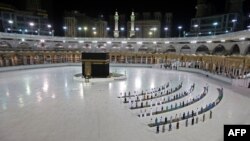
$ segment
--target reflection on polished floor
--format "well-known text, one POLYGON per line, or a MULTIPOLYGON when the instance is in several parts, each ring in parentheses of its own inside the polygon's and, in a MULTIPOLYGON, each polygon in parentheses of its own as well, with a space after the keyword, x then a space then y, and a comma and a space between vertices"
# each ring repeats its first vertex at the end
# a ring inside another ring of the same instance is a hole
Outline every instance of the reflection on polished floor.
POLYGON ((228 85, 202 76, 190 73, 146 68, 129 68, 113 67, 110 71, 122 73, 127 75, 127 79, 112 82, 96 83, 85 87, 82 82, 73 80, 73 75, 81 72, 81 67, 60 67, 54 68, 6 72, 0 73, 0 141, 62 141, 80 141, 84 140, 93 141, 129 141, 176 140, 201 141, 214 140, 212 141, 223 141, 223 124, 250 124, 250 112, 246 107, 250 107, 250 98, 246 95, 246 91, 232 88, 228 85), (179 91, 185 91, 194 83, 196 84, 194 92, 183 99, 189 99, 202 92, 204 86, 209 85, 209 90, 207 96, 192 105, 174 111, 141 118, 137 116, 140 110, 130 110, 128 104, 124 104, 122 100, 117 98, 121 92, 131 92, 151 89, 169 83, 170 87, 174 87, 183 81, 183 86, 179 91), (216 98, 218 94, 217 88, 224 87, 224 97, 220 104, 213 109, 213 118, 193 126, 185 127, 185 122, 180 122, 180 129, 158 134, 154 133, 157 130, 146 125, 154 118, 164 116, 169 116, 205 105, 216 98))

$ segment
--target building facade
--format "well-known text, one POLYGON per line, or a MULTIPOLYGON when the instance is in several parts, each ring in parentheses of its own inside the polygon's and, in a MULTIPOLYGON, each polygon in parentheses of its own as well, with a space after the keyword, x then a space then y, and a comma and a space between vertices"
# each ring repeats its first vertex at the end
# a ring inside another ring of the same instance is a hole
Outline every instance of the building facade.
POLYGON ((1 33, 0 46, 0 67, 22 65, 57 63, 80 62, 81 58, 81 52, 109 52, 110 56, 109 55, 110 62, 114 63, 147 64, 160 64, 158 63, 170 64, 179 60, 181 66, 198 68, 203 70, 233 78, 237 78, 245 74, 250 72, 250 57, 249 59, 250 51, 250 32, 247 30, 232 33, 214 36, 203 37, 195 38, 197 37, 156 39, 145 39, 140 38, 136 39, 112 38, 69 38, 61 37, 39 36, 33 36, 17 34, 1 33))
POLYGON ((65 12, 64 20, 64 24, 66 28, 67 27, 65 30, 65 36, 68 37, 107 37, 107 22, 99 18, 94 18, 90 17, 83 13, 79 13, 78 11, 73 11, 71 12, 65 12))
POLYGON ((67 17, 64 17, 64 23, 67 28, 68 29, 64 29, 66 30, 64 34, 64 36, 69 37, 75 37, 77 34, 77 25, 76 18, 74 17, 68 16, 70 17, 65 16, 67 17))
POLYGON ((188 35, 186 36, 202 36, 220 34, 242 30, 244 25, 243 5, 244 0, 227 0, 225 4, 225 11, 221 14, 219 14, 215 15, 215 9, 213 4, 209 3, 209 1, 207 0, 197 0, 196 11, 196 17, 191 19, 190 30, 190 32, 186 34, 188 35))
POLYGON ((35 10, 37 11, 22 11, 18 10, 14 7, 10 5, 4 4, 0 4, 0 31, 3 32, 26 34, 41 35, 48 35, 52 34, 52 29, 50 28, 48 28, 49 21, 48 20, 48 15, 46 11, 45 10, 37 9, 35 10), (32 26, 30 26, 31 21, 34 25, 32 26))
MULTIPOLYGON (((135 37, 138 38, 158 38, 160 37, 161 23, 159 20, 135 20, 135 37)), ((130 29, 131 22, 128 22, 127 27, 128 25, 128 29, 130 29)))
MULTIPOLYGON (((136 13, 135 14, 135 37, 138 38, 156 38, 165 37, 169 37, 171 36, 172 22, 173 17, 172 13, 165 13, 164 17, 160 12, 149 13, 151 12, 143 12, 142 14, 136 13)), ((131 22, 129 20, 127 24, 128 29, 130 29, 131 22)))
MULTIPOLYGON (((172 13, 166 13, 163 17, 161 12, 155 12, 153 13, 149 12, 137 13, 139 12, 134 12, 134 20, 135 34, 136 35, 132 37, 139 38, 150 38, 171 37, 171 32, 173 16, 172 13)), ((123 38, 130 37, 131 29, 131 19, 126 17, 127 16, 123 14, 119 14, 119 18, 118 22, 119 28, 119 37, 123 38)), ((108 26, 110 30, 114 30, 115 26, 114 15, 110 15, 109 17, 109 21, 108 26)), ((114 36, 109 33, 113 33, 113 31, 107 31, 109 32, 108 37, 112 37, 114 36)))
POLYGON ((190 31, 189 36, 201 36, 218 34, 222 34, 239 30, 240 28, 240 24, 237 22, 233 22, 234 19, 241 19, 240 15, 237 13, 227 13, 229 14, 225 14, 210 16, 208 17, 194 18, 191 20, 190 31), (197 26, 197 27, 195 26, 196 24, 197 26), (218 24, 215 24, 216 23, 218 24))
POLYGON ((162 27, 164 31, 163 35, 165 36, 163 37, 171 37, 172 35, 172 30, 173 18, 173 14, 171 13, 165 13, 164 22, 164 23, 162 27))

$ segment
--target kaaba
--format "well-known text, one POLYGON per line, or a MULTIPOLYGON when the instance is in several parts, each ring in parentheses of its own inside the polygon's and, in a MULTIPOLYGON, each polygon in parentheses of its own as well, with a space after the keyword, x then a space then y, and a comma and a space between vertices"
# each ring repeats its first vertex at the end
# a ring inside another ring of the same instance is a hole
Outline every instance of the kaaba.
POLYGON ((109 53, 82 53, 82 73, 85 78, 105 78, 109 76, 109 53))

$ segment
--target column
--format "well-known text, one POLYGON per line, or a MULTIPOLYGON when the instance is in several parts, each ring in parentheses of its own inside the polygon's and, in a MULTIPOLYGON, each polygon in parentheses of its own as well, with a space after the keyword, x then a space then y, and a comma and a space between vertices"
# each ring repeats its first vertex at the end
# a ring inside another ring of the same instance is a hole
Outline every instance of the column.
POLYGON ((234 77, 235 69, 236 68, 233 68, 232 70, 232 74, 234 77))
POLYGON ((23 56, 23 65, 27 65, 27 57, 25 56, 23 56))
POLYGON ((33 65, 34 63, 34 57, 30 55, 30 65, 33 65))
POLYGON ((239 76, 242 76, 242 72, 244 72, 242 70, 244 69, 240 68, 239 71, 239 76))
POLYGON ((2 67, 3 66, 2 57, 0 55, 0 67, 2 67))
POLYGON ((45 64, 45 56, 43 54, 43 64, 45 64))
POLYGON ((221 65, 219 63, 218 67, 218 71, 219 75, 221 72, 220 73, 221 65))
POLYGON ((12 56, 10 56, 10 58, 12 66, 15 66, 15 64, 14 60, 12 56))
POLYGON ((3 58, 5 59, 5 66, 9 66, 9 62, 8 57, 3 58))
POLYGON ((58 63, 58 56, 56 55, 54 55, 53 59, 53 63, 58 63))

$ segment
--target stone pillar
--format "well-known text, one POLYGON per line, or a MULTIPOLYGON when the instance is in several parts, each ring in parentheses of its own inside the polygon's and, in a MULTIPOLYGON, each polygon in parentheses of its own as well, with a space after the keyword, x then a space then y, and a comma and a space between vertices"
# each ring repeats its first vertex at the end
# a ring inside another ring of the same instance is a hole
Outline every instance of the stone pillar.
POLYGON ((220 73, 221 65, 219 63, 218 67, 218 71, 217 69, 218 73, 220 73))
POLYGON ((34 63, 34 57, 32 56, 30 56, 30 65, 33 65, 34 63))
POLYGON ((43 64, 45 64, 45 56, 43 54, 43 64))
POLYGON ((4 62, 5 60, 5 66, 9 66, 9 61, 7 57, 6 56, 4 62))
POLYGON ((226 71, 226 66, 223 65, 223 73, 222 71, 223 75, 224 75, 226 71))
MULTIPOLYGON (((59 55, 55 55, 54 59, 54 63, 59 63, 59 59, 61 59, 57 56, 59 55)), ((75 54, 74 59, 75 61, 74 62, 76 61, 75 57, 76 59, 76 55, 75 54)))
POLYGON ((1 57, 0 60, 0 67, 4 66, 3 65, 1 57))
POLYGON ((120 37, 119 36, 118 22, 119 18, 118 12, 116 10, 114 18, 115 22, 114 36, 116 38, 120 37))
POLYGON ((235 68, 233 68, 232 75, 235 76, 235 68))
POLYGON ((237 76, 238 70, 238 68, 234 68, 234 76, 237 76))
POLYGON ((25 56, 23 56, 23 65, 27 65, 27 57, 25 56))

